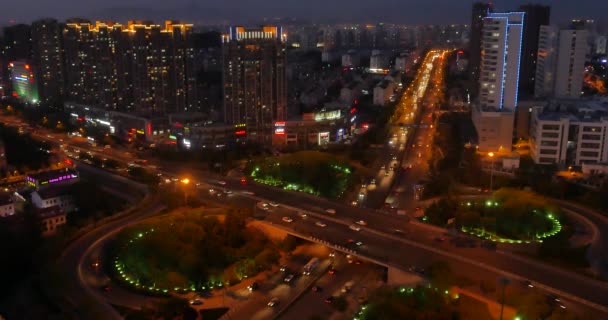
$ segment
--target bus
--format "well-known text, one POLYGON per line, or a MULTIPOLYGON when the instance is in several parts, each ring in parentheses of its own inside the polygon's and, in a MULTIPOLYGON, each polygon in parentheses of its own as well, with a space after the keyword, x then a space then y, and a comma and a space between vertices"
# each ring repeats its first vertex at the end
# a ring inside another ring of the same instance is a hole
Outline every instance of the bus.
POLYGON ((318 264, 319 263, 319 259, 316 257, 314 258, 313 258, 304 266, 303 270, 303 274, 306 275, 310 275, 315 268, 318 264))

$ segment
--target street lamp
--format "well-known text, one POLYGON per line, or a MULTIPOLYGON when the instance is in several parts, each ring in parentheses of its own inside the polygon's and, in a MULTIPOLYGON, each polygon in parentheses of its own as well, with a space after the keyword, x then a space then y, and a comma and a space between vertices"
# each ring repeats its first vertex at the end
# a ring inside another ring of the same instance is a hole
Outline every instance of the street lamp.
POLYGON ((184 206, 188 205, 187 204, 187 199, 188 195, 187 191, 187 187, 190 182, 191 181, 187 178, 185 178, 180 181, 184 187, 184 191, 183 189, 184 195, 184 206))
POLYGON ((490 185, 490 193, 492 192, 493 188, 493 176, 494 158, 494 154, 493 152, 489 152, 488 155, 491 159, 491 167, 490 172, 491 170, 490 185))

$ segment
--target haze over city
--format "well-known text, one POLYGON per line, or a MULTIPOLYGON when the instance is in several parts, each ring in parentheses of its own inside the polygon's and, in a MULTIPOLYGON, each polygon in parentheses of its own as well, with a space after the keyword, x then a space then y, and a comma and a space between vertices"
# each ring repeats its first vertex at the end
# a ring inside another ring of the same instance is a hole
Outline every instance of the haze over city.
POLYGON ((480 1, 438 0, 235 1, 20 0, 0 9, 0 319, 133 320, 387 320, 422 319, 501 320, 608 320, 608 54, 607 1, 480 1))
MULTIPOLYGON (((286 0, 235 0, 231 1, 211 0, 200 1, 184 0, 163 1, 157 0, 141 1, 97 0, 87 1, 67 0, 47 1, 25 0, 19 2, 18 6, 12 5, 0 10, 0 25, 9 24, 11 20, 15 22, 29 22, 36 18, 51 17, 62 19, 77 17, 106 20, 147 19, 161 20, 172 19, 210 23, 245 21, 257 22, 264 18, 295 18, 317 22, 389 22, 409 24, 439 24, 468 23, 470 15, 469 11, 472 1, 466 0, 406 0, 402 1, 386 0, 367 1, 361 0, 336 0, 330 1, 314 0, 308 1, 286 0)), ((576 1, 564 0, 546 0, 535 2, 552 6, 552 17, 557 23, 573 18, 595 19, 601 26, 606 22, 605 13, 608 9, 608 5, 605 1, 585 0, 576 1)), ((499 0, 493 2, 494 6, 503 10, 511 10, 531 1, 521 1, 499 0)))

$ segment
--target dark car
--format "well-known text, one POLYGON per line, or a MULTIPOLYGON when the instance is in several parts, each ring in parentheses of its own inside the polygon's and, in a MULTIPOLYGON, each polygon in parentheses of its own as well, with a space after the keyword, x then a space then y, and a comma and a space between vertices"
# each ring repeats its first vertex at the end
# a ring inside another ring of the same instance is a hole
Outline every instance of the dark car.
POLYGON ((332 268, 330 270, 329 268, 328 274, 333 275, 336 273, 336 269, 332 268))
POLYGON ((322 288, 319 286, 316 285, 312 287, 312 291, 314 292, 318 292, 322 291, 322 288))
POLYGON ((328 297, 324 300, 324 302, 329 304, 334 303, 332 302, 336 299, 332 296, 328 297))
POLYGON ((249 291, 254 291, 258 289, 259 288, 259 284, 257 282, 253 282, 252 284, 248 286, 249 291))

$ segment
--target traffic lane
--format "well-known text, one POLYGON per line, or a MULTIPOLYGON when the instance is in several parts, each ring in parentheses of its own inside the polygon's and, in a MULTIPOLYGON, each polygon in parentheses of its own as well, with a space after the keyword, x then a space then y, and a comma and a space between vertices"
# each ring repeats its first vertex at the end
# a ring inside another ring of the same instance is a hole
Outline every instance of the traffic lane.
POLYGON ((296 303, 289 307, 288 311, 283 316, 284 319, 307 320, 316 315, 329 318, 336 310, 329 304, 324 301, 327 297, 334 295, 347 295, 351 293, 342 293, 341 290, 347 282, 352 281, 354 286, 361 285, 361 281, 364 276, 371 272, 377 272, 377 268, 370 264, 363 264, 359 265, 347 264, 337 267, 337 271, 334 275, 326 274, 319 279, 314 285, 321 287, 320 291, 314 292, 310 290, 303 294, 301 298, 296 303))
MULTIPOLYGON (((328 221, 326 228, 319 228, 311 224, 300 224, 297 232, 306 234, 328 241, 337 245, 343 245, 346 240, 356 237, 357 241, 361 241, 365 244, 355 250, 372 258, 387 261, 405 270, 414 265, 427 265, 432 262, 446 260, 455 265, 454 270, 458 270, 473 279, 479 279, 481 275, 485 275, 482 279, 495 280, 501 275, 480 265, 461 260, 415 245, 411 242, 397 241, 362 230, 354 235, 354 231, 343 225, 337 225, 328 221), (396 252, 395 248, 401 248, 400 252, 396 252)), ((503 255, 493 252, 483 252, 483 250, 469 250, 450 247, 448 252, 470 259, 475 259, 486 265, 518 275, 538 283, 547 285, 561 291, 566 292, 601 305, 608 303, 608 291, 605 285, 583 277, 564 272, 557 271, 524 261, 515 261, 503 255)))
MULTIPOLYGON (((318 277, 322 276, 324 272, 329 264, 329 260, 324 260, 313 272, 311 276, 303 276, 300 271, 292 281, 288 284, 283 281, 278 283, 272 282, 261 284, 262 288, 266 287, 267 289, 255 291, 249 298, 249 301, 246 302, 230 315, 235 319, 253 319, 258 320, 274 318, 280 310, 286 307, 288 303, 304 290, 306 290, 318 277), (279 303, 271 308, 268 304, 272 298, 279 298, 279 303)), ((277 281, 276 279, 284 278, 285 274, 279 271, 274 277, 273 281, 277 281)), ((304 265, 300 263, 300 269, 304 265)))
MULTIPOLYGON (((534 266, 529 267, 530 263, 515 262, 504 257, 492 256, 494 257, 487 256, 488 253, 483 253, 483 249, 479 252, 471 254, 465 250, 463 256, 471 256, 471 258, 480 259, 489 265, 514 273, 519 274, 536 282, 550 284, 555 288, 563 291, 576 293, 575 295, 583 297, 588 297, 589 300, 600 304, 605 297, 601 297, 595 292, 588 295, 586 292, 595 290, 585 286, 585 290, 574 286, 575 291, 571 291, 570 285, 565 285, 562 283, 554 283, 556 279, 563 279, 562 275, 534 266)), ((324 233, 318 233, 319 231, 309 226, 307 230, 297 231, 300 232, 307 231, 310 235, 320 237, 332 241, 340 245, 344 243, 344 239, 350 239, 352 236, 352 232, 346 235, 338 235, 350 229, 342 225, 342 228, 335 228, 327 229, 328 231, 324 233), (330 240, 327 236, 331 236, 330 240)), ((580 282, 576 279, 570 279, 571 283, 575 283, 580 282)), ((394 247, 396 243, 388 243, 389 247, 394 247)), ((332 222, 326 221, 328 227, 332 226, 332 222)), ((369 240, 361 239, 364 243, 369 244, 369 240)), ((379 252, 381 257, 385 256, 380 250, 379 252)), ((566 277, 572 278, 572 275, 566 275, 566 277)), ((450 252, 455 249, 449 248, 450 252)), ((601 287, 600 292, 604 291, 601 287)), ((362 235, 366 234, 363 231, 362 235)))
MULTIPOLYGON (((459 248, 446 241, 435 241, 436 234, 420 232, 420 230, 409 229, 410 233, 406 233, 408 238, 414 238, 418 242, 476 261, 482 261, 487 265, 511 272, 540 283, 549 284, 556 289, 574 294, 583 297, 600 304, 605 300, 604 293, 591 296, 587 295, 588 288, 574 292, 571 284, 578 282, 582 279, 574 279, 570 274, 560 275, 552 270, 547 271, 544 267, 520 261, 512 261, 503 255, 480 248, 459 248), (559 279, 563 276, 568 277, 568 284, 554 284, 555 279, 559 279)), ((370 234, 363 230, 359 232, 353 231, 342 225, 337 225, 331 221, 320 218, 316 220, 322 221, 328 226, 324 228, 311 227, 311 224, 300 224, 295 227, 289 224, 283 224, 287 227, 292 227, 296 231, 306 235, 326 240, 336 245, 345 247, 379 259, 391 259, 390 252, 385 251, 385 247, 394 248, 402 244, 393 242, 382 244, 382 239, 374 238, 375 234, 370 234), (364 242, 361 247, 353 246, 348 239, 364 242), (370 236, 375 239, 370 240, 370 236)), ((414 259, 401 266, 407 267, 419 264, 424 265, 431 262, 425 259, 414 259)), ((468 274, 471 278, 476 279, 477 271, 468 274)), ((464 270, 468 270, 468 263, 462 263, 464 270)), ((275 223, 282 223, 277 216, 275 223)), ((400 262, 397 258, 392 260, 400 262)), ((407 254, 411 253, 410 247, 407 254)), ((433 259, 437 262, 441 259, 433 259)), ((583 281, 589 285, 589 281, 583 281)), ((599 289, 605 289, 601 285, 599 289)))

